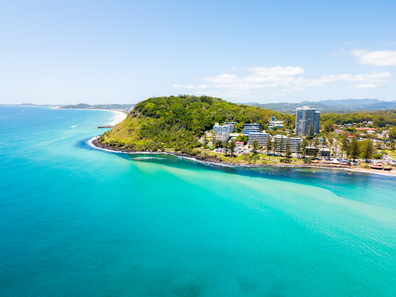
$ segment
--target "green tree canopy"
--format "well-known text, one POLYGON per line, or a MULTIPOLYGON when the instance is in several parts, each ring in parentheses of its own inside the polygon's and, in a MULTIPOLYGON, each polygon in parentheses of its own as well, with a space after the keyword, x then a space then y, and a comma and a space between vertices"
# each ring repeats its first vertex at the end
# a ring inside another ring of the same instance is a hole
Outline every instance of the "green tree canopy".
POLYGON ((366 160, 366 164, 370 158, 371 159, 374 153, 374 146, 372 141, 370 140, 366 140, 363 146, 363 150, 362 157, 366 160))
POLYGON ((253 153, 257 153, 257 152, 260 147, 260 146, 257 140, 255 138, 252 143, 252 149, 253 153))

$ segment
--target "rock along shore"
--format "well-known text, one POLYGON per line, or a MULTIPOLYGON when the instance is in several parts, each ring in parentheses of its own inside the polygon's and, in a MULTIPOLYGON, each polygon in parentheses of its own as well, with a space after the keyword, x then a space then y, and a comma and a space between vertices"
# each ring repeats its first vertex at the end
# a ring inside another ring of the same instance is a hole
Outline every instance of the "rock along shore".
POLYGON ((372 169, 368 169, 352 167, 343 165, 323 164, 259 164, 242 164, 222 161, 216 157, 210 156, 204 156, 200 155, 194 156, 186 153, 172 152, 153 152, 137 151, 125 148, 113 147, 107 144, 100 142, 98 138, 97 138, 92 141, 92 145, 98 148, 116 152, 136 154, 165 154, 172 155, 184 158, 188 158, 196 160, 201 162, 208 163, 230 166, 251 167, 277 167, 300 168, 310 168, 333 169, 339 169, 349 171, 364 173, 371 173, 383 175, 388 176, 396 176, 396 170, 388 171, 390 172, 379 171, 372 169))

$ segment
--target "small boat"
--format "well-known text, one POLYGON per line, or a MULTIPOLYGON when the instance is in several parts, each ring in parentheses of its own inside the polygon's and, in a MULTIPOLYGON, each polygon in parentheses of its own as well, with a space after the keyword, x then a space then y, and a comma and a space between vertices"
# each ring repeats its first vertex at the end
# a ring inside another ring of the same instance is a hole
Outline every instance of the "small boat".
POLYGON ((382 170, 383 168, 382 164, 373 164, 369 167, 372 169, 382 170))
POLYGON ((387 171, 391 171, 392 170, 392 166, 384 166, 384 168, 383 169, 387 171))

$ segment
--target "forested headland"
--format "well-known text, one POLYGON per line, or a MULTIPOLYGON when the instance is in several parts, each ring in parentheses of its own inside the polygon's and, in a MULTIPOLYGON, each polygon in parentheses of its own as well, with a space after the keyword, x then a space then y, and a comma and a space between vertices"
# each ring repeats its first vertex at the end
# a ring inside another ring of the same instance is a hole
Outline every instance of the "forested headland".
POLYGON ((202 136, 204 131, 211 130, 216 122, 221 123, 228 121, 238 122, 235 126, 235 131, 238 132, 242 131, 244 123, 259 123, 262 129, 266 129, 269 121, 272 116, 276 116, 278 119, 283 120, 292 128, 294 127, 294 119, 288 114, 258 107, 242 105, 231 103, 221 99, 207 96, 201 96, 179 95, 180 96, 160 97, 150 98, 137 104, 134 109, 123 122, 101 136, 99 141, 114 147, 124 147, 131 150, 142 151, 164 151, 170 148, 177 151, 190 153, 195 148, 202 144, 197 139, 202 136))

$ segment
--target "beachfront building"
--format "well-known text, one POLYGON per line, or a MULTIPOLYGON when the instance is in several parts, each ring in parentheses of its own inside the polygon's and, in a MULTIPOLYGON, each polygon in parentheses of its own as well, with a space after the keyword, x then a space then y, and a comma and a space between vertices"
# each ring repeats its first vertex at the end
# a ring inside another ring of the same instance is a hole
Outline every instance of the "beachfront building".
POLYGON ((288 142, 288 138, 287 136, 278 134, 273 137, 274 145, 274 150, 280 152, 278 151, 282 152, 286 151, 287 146, 288 142))
POLYGON ((314 135, 319 133, 319 131, 320 111, 314 108, 309 108, 308 106, 304 106, 301 108, 297 108, 296 111, 296 135, 300 135, 307 136, 311 125, 312 123, 314 135))
POLYGON ((226 122, 225 121, 224 126, 229 126, 230 128, 230 133, 233 133, 235 130, 235 126, 236 122, 226 122))
POLYGON ((287 150, 287 146, 289 146, 290 151, 295 153, 296 152, 297 152, 298 143, 300 143, 300 148, 302 144, 302 139, 298 137, 288 137, 284 135, 275 135, 274 138, 274 147, 275 151, 280 151, 284 152, 287 150))
POLYGON ((249 136, 250 133, 255 133, 253 132, 259 133, 260 131, 260 124, 252 123, 254 124, 244 124, 244 128, 242 134, 245 136, 249 136))
POLYGON ((319 154, 321 157, 330 158, 331 154, 331 150, 328 148, 319 148, 319 154))
POLYGON ((289 140, 290 148, 291 152, 297 152, 297 148, 299 142, 300 144, 300 148, 302 145, 302 139, 297 137, 290 137, 289 140))
POLYGON ((213 135, 214 133, 213 139, 215 140, 219 140, 223 141, 228 140, 228 139, 230 135, 230 126, 226 125, 219 125, 219 123, 215 123, 215 124, 213 127, 213 135))
POLYGON ((268 133, 262 132, 263 133, 257 132, 252 132, 250 133, 249 134, 249 143, 250 147, 252 145, 254 140, 257 140, 258 144, 262 147, 265 146, 267 141, 268 137, 270 137, 268 133))
POLYGON ((306 155, 311 156, 317 156, 317 155, 319 151, 320 150, 316 147, 313 146, 309 146, 305 148, 306 154, 306 155))
POLYGON ((277 122, 276 117, 271 117, 271 121, 269 123, 269 130, 273 130, 274 128, 274 127, 278 129, 283 129, 284 123, 284 121, 278 121, 277 122))

